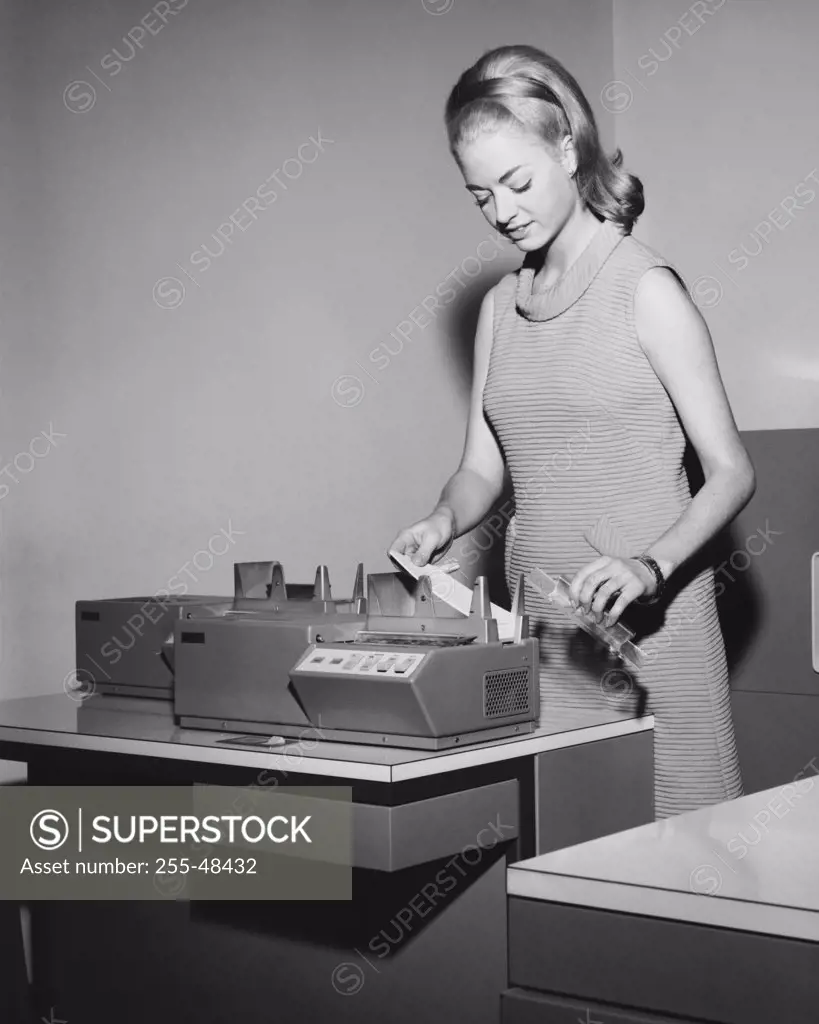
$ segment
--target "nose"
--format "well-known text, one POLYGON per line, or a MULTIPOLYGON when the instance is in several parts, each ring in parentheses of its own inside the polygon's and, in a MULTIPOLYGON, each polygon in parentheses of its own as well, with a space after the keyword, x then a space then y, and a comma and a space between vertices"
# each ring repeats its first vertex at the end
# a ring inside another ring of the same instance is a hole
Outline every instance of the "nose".
POLYGON ((497 225, 500 230, 505 230, 509 224, 513 221, 517 213, 517 205, 513 194, 505 189, 495 200, 495 209, 497 225))

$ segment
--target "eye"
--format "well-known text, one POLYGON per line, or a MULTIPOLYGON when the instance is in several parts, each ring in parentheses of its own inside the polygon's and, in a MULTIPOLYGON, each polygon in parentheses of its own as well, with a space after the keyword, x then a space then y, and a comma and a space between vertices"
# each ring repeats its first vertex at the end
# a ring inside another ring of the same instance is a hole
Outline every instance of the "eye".
POLYGON ((532 184, 531 178, 529 181, 520 187, 516 188, 512 188, 512 191, 519 194, 525 192, 529 190, 532 184))
POLYGON ((474 196, 474 202, 479 208, 483 208, 488 202, 490 197, 488 196, 481 197, 477 196, 474 196))

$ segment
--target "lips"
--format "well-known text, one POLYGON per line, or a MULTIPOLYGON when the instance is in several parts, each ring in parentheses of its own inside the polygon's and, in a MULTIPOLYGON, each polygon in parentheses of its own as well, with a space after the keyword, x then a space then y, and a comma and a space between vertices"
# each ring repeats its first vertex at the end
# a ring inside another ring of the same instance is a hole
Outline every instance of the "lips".
POLYGON ((521 235, 528 229, 532 222, 528 222, 525 224, 520 226, 513 230, 505 232, 511 238, 519 237, 521 235))

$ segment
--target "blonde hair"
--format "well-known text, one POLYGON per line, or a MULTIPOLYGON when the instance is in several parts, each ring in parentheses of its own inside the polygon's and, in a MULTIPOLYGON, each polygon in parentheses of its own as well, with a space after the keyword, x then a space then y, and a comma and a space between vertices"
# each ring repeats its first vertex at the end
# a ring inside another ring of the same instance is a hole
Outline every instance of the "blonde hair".
POLYGON ((610 158, 602 149, 593 112, 577 81, 558 61, 534 47, 520 45, 501 47, 488 52, 462 74, 449 96, 444 113, 451 151, 457 160, 458 148, 486 131, 495 131, 502 127, 533 132, 549 146, 556 146, 565 135, 571 136, 577 160, 575 179, 581 199, 601 218, 620 224, 628 233, 644 209, 643 186, 638 178, 622 169, 622 153, 618 148, 610 158))

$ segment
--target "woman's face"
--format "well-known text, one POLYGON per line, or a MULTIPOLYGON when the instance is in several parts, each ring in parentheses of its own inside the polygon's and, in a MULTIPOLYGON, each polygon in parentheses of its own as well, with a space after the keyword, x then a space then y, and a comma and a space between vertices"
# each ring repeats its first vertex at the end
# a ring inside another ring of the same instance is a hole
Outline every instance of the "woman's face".
POLYGON ((505 234, 523 251, 534 251, 551 242, 559 233, 573 212, 578 199, 577 187, 561 161, 541 139, 531 133, 503 129, 484 133, 476 139, 461 146, 456 155, 467 187, 489 223, 505 234))

